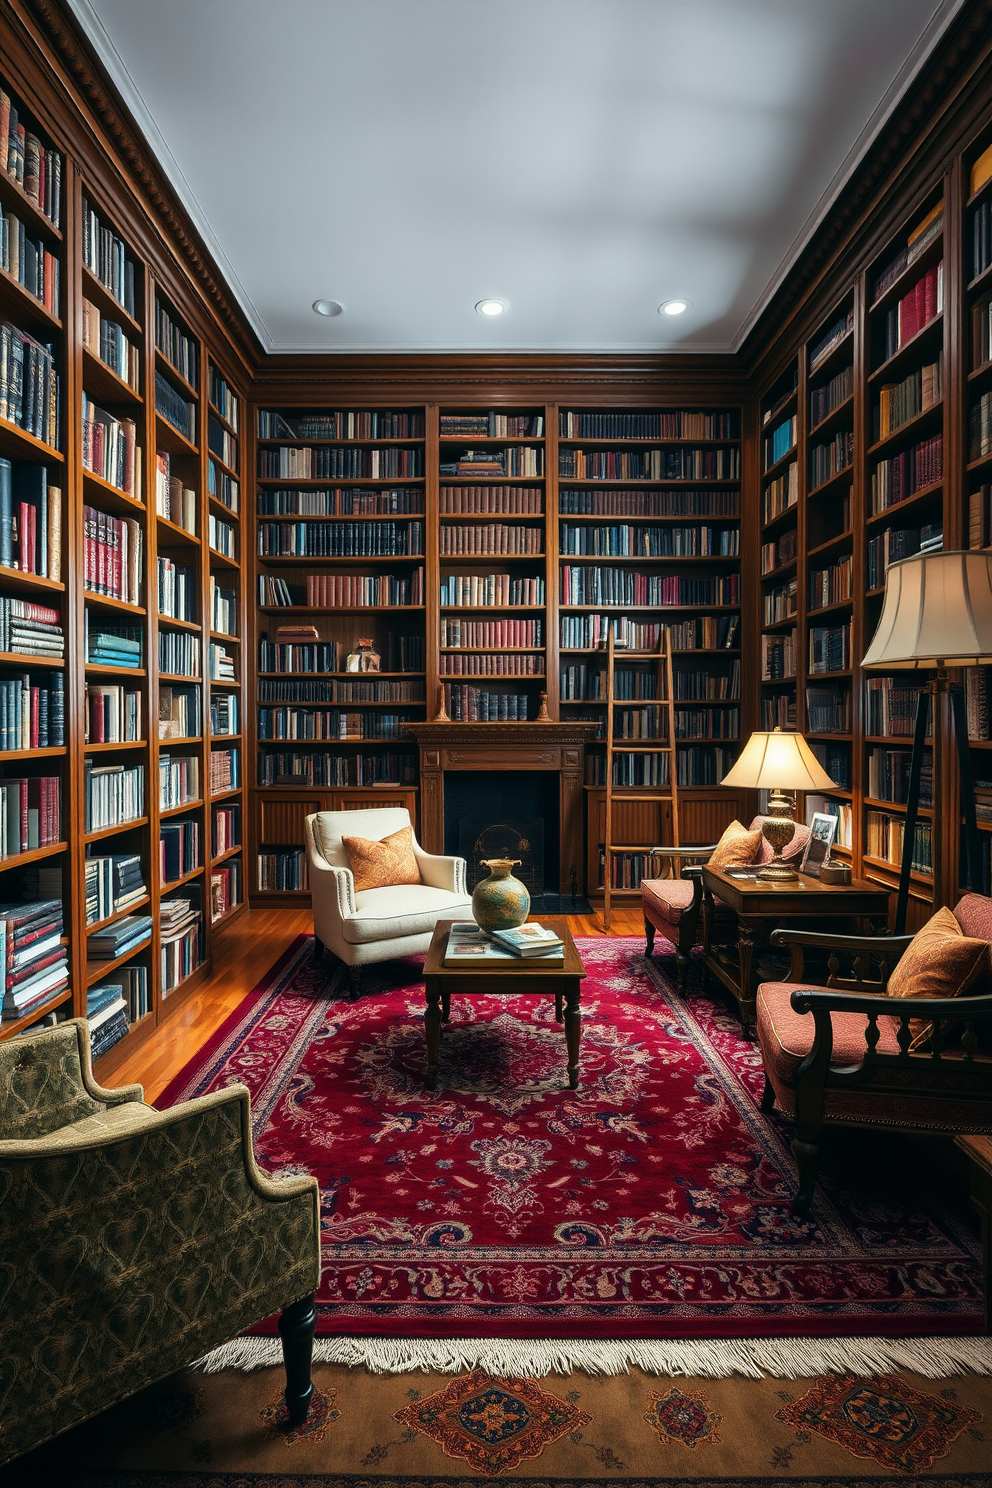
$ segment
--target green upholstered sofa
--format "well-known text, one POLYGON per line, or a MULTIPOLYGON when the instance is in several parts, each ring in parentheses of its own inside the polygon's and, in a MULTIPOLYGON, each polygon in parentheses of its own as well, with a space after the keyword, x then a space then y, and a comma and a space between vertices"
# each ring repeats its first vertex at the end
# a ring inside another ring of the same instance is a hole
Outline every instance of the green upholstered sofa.
POLYGON ((72 1021, 0 1044, 0 1462, 5 1462, 196 1359, 259 1320, 280 1310, 290 1418, 299 1422, 309 1410, 315 1290, 319 1279, 319 1191, 315 1178, 299 1177, 274 1182, 261 1174, 253 1158, 248 1090, 239 1084, 160 1112, 145 1103, 140 1085, 105 1091, 93 1081, 86 1021, 72 1021))

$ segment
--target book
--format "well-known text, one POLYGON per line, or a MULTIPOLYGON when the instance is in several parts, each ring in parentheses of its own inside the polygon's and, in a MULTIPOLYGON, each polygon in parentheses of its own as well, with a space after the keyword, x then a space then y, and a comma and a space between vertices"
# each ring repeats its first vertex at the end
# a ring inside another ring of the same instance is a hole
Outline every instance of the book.
POLYGON ((558 935, 547 927, 534 922, 530 922, 516 928, 505 930, 494 930, 491 934, 492 940, 500 947, 508 950, 517 956, 543 956, 563 950, 564 943, 558 935))
POLYGON ((556 953, 534 956, 523 956, 500 946, 473 922, 455 922, 450 929, 444 955, 444 965, 545 965, 553 965, 563 960, 563 949, 556 953))

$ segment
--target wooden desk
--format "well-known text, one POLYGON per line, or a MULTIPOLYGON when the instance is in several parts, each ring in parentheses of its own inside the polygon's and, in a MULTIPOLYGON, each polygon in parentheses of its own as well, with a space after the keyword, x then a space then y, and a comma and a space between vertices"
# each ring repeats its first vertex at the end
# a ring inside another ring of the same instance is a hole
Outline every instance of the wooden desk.
POLYGON ((855 879, 849 884, 824 884, 817 879, 801 874, 798 883, 776 884, 753 878, 736 878, 704 865, 702 869, 703 895, 702 919, 705 974, 714 976, 738 1002, 744 1032, 753 1037, 756 1027, 756 999, 758 980, 754 946, 766 943, 770 931, 789 921, 857 921, 859 934, 884 933, 887 922, 890 891, 875 883, 855 879), (736 912, 738 928, 737 967, 720 958, 711 943, 714 895, 736 912))
POLYGON ((454 921, 438 921, 424 966, 426 996, 425 1027, 428 1061, 426 1085, 431 1091, 437 1088, 438 1060, 441 1024, 449 1018, 451 995, 516 995, 537 993, 554 995, 558 1022, 564 1020, 569 1087, 578 1086, 578 1063, 581 1021, 580 1012, 580 992, 585 970, 571 936, 566 919, 541 917, 539 922, 554 930, 565 944, 563 960, 545 968, 500 963, 497 969, 491 966, 444 966, 444 957, 449 930, 454 921))

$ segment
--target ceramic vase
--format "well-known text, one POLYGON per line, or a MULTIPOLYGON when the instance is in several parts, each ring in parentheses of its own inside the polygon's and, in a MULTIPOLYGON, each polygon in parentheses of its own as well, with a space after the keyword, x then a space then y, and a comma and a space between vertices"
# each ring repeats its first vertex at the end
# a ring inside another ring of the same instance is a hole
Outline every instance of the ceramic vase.
POLYGON ((530 910, 530 896, 526 886, 512 875, 512 867, 519 866, 520 860, 496 859, 483 861, 482 865, 490 870, 489 876, 478 883, 473 892, 472 901, 473 913, 479 926, 487 932, 514 928, 524 923, 530 910))

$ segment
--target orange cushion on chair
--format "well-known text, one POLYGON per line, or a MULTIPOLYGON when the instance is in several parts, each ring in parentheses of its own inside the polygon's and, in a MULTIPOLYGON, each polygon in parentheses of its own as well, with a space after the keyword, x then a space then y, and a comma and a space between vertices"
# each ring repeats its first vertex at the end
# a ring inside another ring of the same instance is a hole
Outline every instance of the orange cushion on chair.
POLYGON ((732 867, 746 866, 753 862, 758 852, 762 839, 761 831, 750 831, 735 819, 727 828, 708 859, 708 866, 719 871, 732 867))
MULTIPOLYGON (((941 907, 917 934, 892 971, 887 984, 887 994, 892 997, 953 998, 963 995, 989 967, 989 944, 984 940, 965 936, 951 909, 941 907)), ((914 1037, 912 1049, 922 1047, 934 1025, 927 1019, 912 1019, 910 1024, 914 1037)))
POLYGON ((356 892, 398 885, 421 883, 421 876, 414 852, 412 827, 404 826, 394 833, 380 840, 343 836, 341 840, 345 848, 354 877, 356 892))

